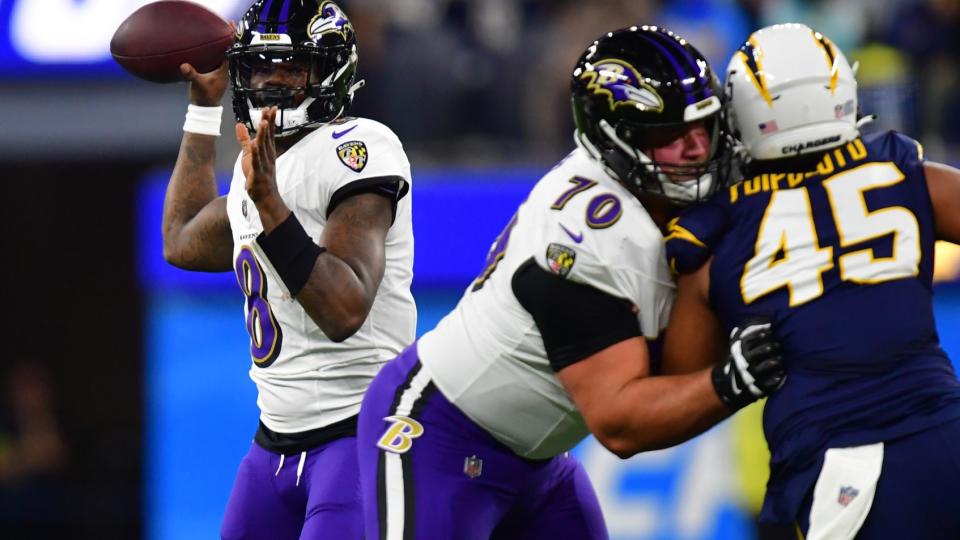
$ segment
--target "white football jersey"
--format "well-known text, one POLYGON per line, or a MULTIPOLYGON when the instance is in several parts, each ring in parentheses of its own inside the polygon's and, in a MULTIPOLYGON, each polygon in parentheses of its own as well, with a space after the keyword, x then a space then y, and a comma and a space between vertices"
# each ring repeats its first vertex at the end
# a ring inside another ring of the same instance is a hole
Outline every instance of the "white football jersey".
MULTIPOLYGON (((369 315, 357 333, 339 344, 330 340, 288 292, 254 241, 263 229, 256 206, 246 193, 245 178, 238 158, 226 203, 234 241, 235 273, 245 297, 244 310, 247 329, 251 337, 252 365, 249 374, 257 386, 261 420, 272 432, 297 433, 323 427, 357 414, 365 389, 384 363, 397 355, 415 339, 416 311, 410 288, 412 278, 413 244, 410 195, 399 200, 395 218, 386 239, 386 270, 369 315)), ((329 203, 341 189, 361 180, 387 176, 399 176, 411 183, 410 165, 399 140, 389 128, 372 120, 359 118, 315 129, 277 159, 276 176, 280 194, 309 236, 317 242, 326 224, 329 203)))
POLYGON ((585 422, 551 368, 540 333, 531 315, 523 308, 513 293, 512 280, 517 269, 532 257, 541 268, 634 303, 643 336, 654 339, 667 324, 675 288, 665 257, 663 235, 639 201, 582 150, 578 148, 538 182, 490 251, 485 269, 464 295, 455 309, 419 341, 418 352, 423 365, 446 398, 520 456, 545 459, 570 449, 588 434, 585 422))

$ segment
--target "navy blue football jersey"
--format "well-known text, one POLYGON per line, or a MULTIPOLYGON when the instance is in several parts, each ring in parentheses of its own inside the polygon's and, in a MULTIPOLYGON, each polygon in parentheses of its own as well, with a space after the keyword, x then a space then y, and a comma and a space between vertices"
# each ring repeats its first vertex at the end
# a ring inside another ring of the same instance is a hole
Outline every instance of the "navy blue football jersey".
POLYGON ((763 427, 771 450, 771 476, 762 516, 763 520, 790 523, 804 494, 813 486, 825 449, 885 441, 960 417, 960 383, 939 343, 931 307, 935 233, 931 204, 922 165, 922 149, 917 142, 893 131, 856 140, 806 161, 806 170, 761 172, 732 186, 705 204, 689 209, 674 222, 667 237, 668 261, 677 273, 693 272, 713 256, 710 271, 710 303, 727 331, 752 316, 770 316, 787 361, 787 384, 767 400, 763 427))

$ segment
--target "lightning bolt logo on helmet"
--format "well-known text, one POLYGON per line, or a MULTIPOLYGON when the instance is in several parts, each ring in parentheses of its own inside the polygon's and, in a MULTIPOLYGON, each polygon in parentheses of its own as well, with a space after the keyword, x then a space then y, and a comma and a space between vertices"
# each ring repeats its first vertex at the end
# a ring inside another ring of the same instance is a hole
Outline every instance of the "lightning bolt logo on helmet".
POLYGON ((656 112, 662 112, 664 107, 663 100, 653 87, 644 81, 636 69, 626 62, 616 59, 603 59, 589 66, 579 75, 580 79, 588 81, 587 88, 596 94, 607 96, 611 112, 621 106, 636 106, 645 111, 656 112))
POLYGON ((312 18, 307 27, 307 33, 310 38, 314 39, 326 34, 339 34, 344 40, 348 40, 350 34, 354 34, 352 25, 340 7, 331 1, 327 1, 320 4, 318 14, 312 18))

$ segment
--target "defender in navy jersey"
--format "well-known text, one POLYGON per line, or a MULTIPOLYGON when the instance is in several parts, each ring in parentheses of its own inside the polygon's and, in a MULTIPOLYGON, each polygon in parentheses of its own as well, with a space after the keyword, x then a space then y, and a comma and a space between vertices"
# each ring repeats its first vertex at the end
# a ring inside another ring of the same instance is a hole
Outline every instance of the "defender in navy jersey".
POLYGON ((357 429, 367 539, 414 539, 565 538, 589 540, 607 537, 596 496, 580 464, 565 453, 591 432, 610 450, 622 456, 679 443, 726 417, 733 409, 775 389, 783 378, 777 350, 764 327, 748 327, 734 336, 734 354, 719 364, 720 378, 710 369, 677 377, 654 377, 649 344, 661 335, 673 301, 674 285, 665 259, 662 232, 675 206, 704 198, 716 187, 722 162, 719 87, 703 56, 681 38, 660 27, 635 27, 607 34, 589 46, 574 70, 572 88, 578 147, 539 180, 492 247, 482 272, 449 315, 379 373, 365 396, 357 429))
POLYGON ((666 370, 681 372, 700 367, 686 362, 716 348, 736 321, 757 316, 770 317, 787 359, 787 382, 765 405, 764 428, 771 453, 771 475, 760 519, 776 523, 798 522, 807 538, 960 538, 960 449, 960 383, 938 341, 932 310, 933 253, 936 239, 960 242, 960 171, 924 160, 920 144, 895 132, 860 137, 856 115, 856 82, 844 56, 827 38, 802 25, 778 25, 755 32, 730 62, 727 83, 731 124, 751 156, 744 179, 684 214, 671 227, 667 248, 669 264, 682 275, 667 344, 666 370), (686 339, 695 328, 702 339, 686 339))

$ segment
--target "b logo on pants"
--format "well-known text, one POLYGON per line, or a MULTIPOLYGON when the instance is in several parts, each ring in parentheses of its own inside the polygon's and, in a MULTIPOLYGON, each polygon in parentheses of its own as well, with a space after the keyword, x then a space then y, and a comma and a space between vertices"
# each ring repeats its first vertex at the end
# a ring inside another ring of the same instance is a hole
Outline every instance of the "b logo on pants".
POLYGON ((421 436, 424 432, 423 425, 411 418, 403 416, 391 416, 384 418, 385 421, 392 422, 391 426, 387 429, 376 445, 383 450, 399 454, 409 451, 412 446, 413 439, 421 436))

